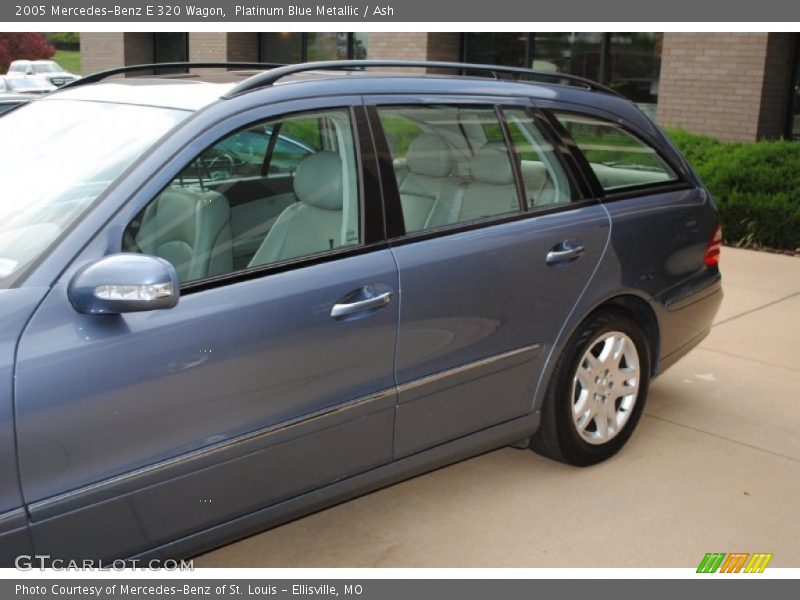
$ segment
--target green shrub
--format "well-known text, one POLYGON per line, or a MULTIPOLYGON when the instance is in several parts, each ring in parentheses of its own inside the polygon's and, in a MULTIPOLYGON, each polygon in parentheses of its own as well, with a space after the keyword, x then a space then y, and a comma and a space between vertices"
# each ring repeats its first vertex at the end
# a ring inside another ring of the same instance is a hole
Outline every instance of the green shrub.
POLYGON ((794 250, 800 247, 800 143, 782 140, 747 143, 725 143, 707 136, 693 134, 679 129, 668 130, 668 135, 684 154, 712 193, 720 208, 725 240, 729 244, 750 247, 763 247, 794 250))
POLYGON ((80 41, 79 33, 75 32, 52 32, 46 34, 47 41, 58 49, 78 49, 80 41))

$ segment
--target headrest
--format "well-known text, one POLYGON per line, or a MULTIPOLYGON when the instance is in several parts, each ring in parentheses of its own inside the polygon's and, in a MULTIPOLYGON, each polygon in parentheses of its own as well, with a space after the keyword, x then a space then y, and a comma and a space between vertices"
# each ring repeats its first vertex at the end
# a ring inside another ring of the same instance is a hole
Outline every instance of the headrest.
POLYGON ((343 205, 342 164, 339 154, 329 151, 322 151, 311 155, 303 160, 297 169, 294 179, 294 191, 296 196, 300 201, 315 207, 330 210, 341 210, 343 205))
POLYGON ((470 167, 472 176, 475 180, 480 182, 498 185, 505 185, 513 183, 514 177, 510 157, 503 142, 489 142, 484 145, 475 153, 470 167))
POLYGON ((452 150, 446 141, 440 135, 432 133, 424 133, 415 139, 411 144, 407 153, 407 166, 412 173, 434 177, 445 177, 451 174, 453 163, 452 150))

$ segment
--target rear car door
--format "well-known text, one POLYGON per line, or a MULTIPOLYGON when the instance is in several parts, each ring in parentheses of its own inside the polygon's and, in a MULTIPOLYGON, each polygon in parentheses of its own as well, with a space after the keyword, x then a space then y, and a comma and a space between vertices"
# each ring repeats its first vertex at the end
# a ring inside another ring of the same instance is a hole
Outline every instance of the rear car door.
POLYGON ((380 196, 375 193, 374 156, 361 153, 368 135, 359 98, 343 97, 276 104, 239 114, 203 132, 133 196, 65 272, 31 320, 19 346, 16 382, 16 412, 21 483, 32 521, 31 529, 36 550, 55 556, 126 557, 194 533, 389 461, 395 408, 394 359, 398 313, 396 264, 382 237, 380 196), (172 262, 180 276, 182 298, 169 310, 101 316, 77 313, 66 294, 69 279, 81 265, 121 250, 154 254, 172 262), (322 131, 327 141, 310 150, 290 174, 292 199, 271 223, 251 222, 262 236, 247 258, 236 254, 244 232, 233 232, 231 211, 249 201, 268 204, 278 196, 247 195, 247 186, 270 193, 271 173, 252 172, 232 150, 259 134, 268 135, 280 127, 322 131))
POLYGON ((396 369, 399 393, 395 430, 395 456, 403 456, 530 413, 539 376, 562 327, 602 256, 609 236, 609 221, 605 210, 591 198, 585 182, 576 178, 569 152, 530 108, 526 99, 380 96, 366 99, 384 175, 388 235, 399 270, 403 297, 399 327, 396 369))

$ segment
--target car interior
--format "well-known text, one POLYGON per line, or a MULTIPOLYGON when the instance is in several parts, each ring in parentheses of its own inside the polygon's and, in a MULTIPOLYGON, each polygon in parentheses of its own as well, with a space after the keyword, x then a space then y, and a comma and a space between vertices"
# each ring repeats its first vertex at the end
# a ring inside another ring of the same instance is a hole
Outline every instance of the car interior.
POLYGON ((324 252, 359 242, 359 222, 358 187, 354 145, 349 117, 345 110, 300 115, 266 125, 261 124, 235 133, 206 150, 191 163, 134 219, 125 232, 123 247, 125 251, 142 252, 166 258, 175 266, 181 282, 194 281, 266 264, 324 252))
MULTIPOLYGON (((518 211, 520 207, 510 153, 495 112, 488 108, 427 106, 423 107, 390 107, 378 109, 392 154, 407 232, 436 228, 518 211)), ((559 202, 570 202, 572 195, 568 178, 553 155, 553 150, 522 110, 510 110, 506 116, 514 146, 513 155, 518 162, 523 179, 528 206, 533 208, 559 202)))

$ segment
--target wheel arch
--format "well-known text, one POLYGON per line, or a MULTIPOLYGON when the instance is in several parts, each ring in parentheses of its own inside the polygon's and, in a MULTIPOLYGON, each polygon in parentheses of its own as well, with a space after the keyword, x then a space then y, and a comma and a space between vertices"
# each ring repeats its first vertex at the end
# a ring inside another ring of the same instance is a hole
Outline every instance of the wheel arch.
POLYGON ((650 352, 650 377, 656 376, 660 346, 660 331, 657 317, 650 303, 635 294, 621 294, 607 299, 598 305, 582 319, 578 326, 590 318, 599 311, 608 308, 612 308, 628 314, 642 329, 647 339, 650 352))

